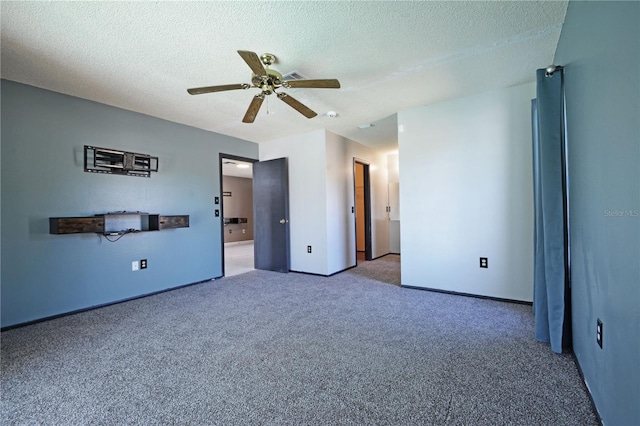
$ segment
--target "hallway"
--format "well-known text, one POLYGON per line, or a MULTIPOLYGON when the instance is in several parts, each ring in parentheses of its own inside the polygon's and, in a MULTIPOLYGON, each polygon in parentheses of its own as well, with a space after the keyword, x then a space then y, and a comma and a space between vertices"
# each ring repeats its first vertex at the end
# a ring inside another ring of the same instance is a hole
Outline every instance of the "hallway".
POLYGON ((254 244, 253 239, 249 241, 233 242, 224 244, 224 260, 225 264, 224 273, 226 277, 237 275, 254 270, 254 244))

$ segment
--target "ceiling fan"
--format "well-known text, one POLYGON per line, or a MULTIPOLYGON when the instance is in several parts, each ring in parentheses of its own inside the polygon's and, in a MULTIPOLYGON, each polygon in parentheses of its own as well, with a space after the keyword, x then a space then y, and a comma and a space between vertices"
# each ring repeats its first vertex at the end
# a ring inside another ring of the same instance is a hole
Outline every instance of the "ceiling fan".
POLYGON ((261 89, 260 93, 254 96, 242 121, 246 123, 253 123, 265 97, 274 93, 281 100, 308 118, 314 117, 318 114, 285 92, 275 92, 280 88, 340 88, 340 82, 336 79, 283 80, 281 73, 268 67, 278 60, 273 54, 266 53, 259 57, 255 52, 238 50, 239 54, 253 72, 251 84, 244 83, 202 87, 187 89, 188 94, 194 95, 240 89, 248 89, 252 86, 261 89))

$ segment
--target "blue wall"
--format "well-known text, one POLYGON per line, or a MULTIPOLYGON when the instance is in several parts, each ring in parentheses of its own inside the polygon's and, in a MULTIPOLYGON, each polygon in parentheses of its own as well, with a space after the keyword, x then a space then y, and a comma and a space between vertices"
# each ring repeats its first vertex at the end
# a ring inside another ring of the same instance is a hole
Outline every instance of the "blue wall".
POLYGON ((221 231, 218 218, 213 217, 214 196, 219 196, 219 152, 258 159, 257 144, 9 81, 2 80, 1 92, 2 96, 1 216, 2 222, 1 259, 1 323, 4 327, 221 276, 221 231), (48 217, 83 216, 121 210, 190 215, 190 228, 125 235, 120 241, 111 243, 95 234, 49 235, 48 217), (147 178, 85 173, 83 169, 83 145, 113 148, 159 156, 159 172, 147 178), (132 272, 131 261, 148 258, 148 269, 132 272))
POLYGON ((640 425, 640 117, 640 2, 576 2, 572 1, 569 5, 554 62, 565 66, 569 156, 573 326, 574 350, 599 412, 605 425, 640 425), (602 350, 596 343, 596 318, 603 320, 604 329, 602 350))

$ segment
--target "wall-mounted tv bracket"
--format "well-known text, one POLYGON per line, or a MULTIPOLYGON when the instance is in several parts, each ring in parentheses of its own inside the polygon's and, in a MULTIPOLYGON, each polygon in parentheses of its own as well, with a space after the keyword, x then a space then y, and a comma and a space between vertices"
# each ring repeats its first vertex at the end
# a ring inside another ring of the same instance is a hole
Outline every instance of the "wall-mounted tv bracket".
POLYGON ((150 177, 151 172, 158 172, 158 157, 148 155, 105 148, 84 145, 84 168, 85 172, 97 173, 114 174, 143 177, 150 177))

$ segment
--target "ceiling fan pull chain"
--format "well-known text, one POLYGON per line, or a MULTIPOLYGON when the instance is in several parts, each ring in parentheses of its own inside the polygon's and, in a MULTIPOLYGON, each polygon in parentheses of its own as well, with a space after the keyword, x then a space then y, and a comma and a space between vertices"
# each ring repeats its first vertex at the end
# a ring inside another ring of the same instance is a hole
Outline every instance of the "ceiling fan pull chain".
POLYGON ((268 116, 269 114, 269 97, 267 97, 266 113, 268 116))

